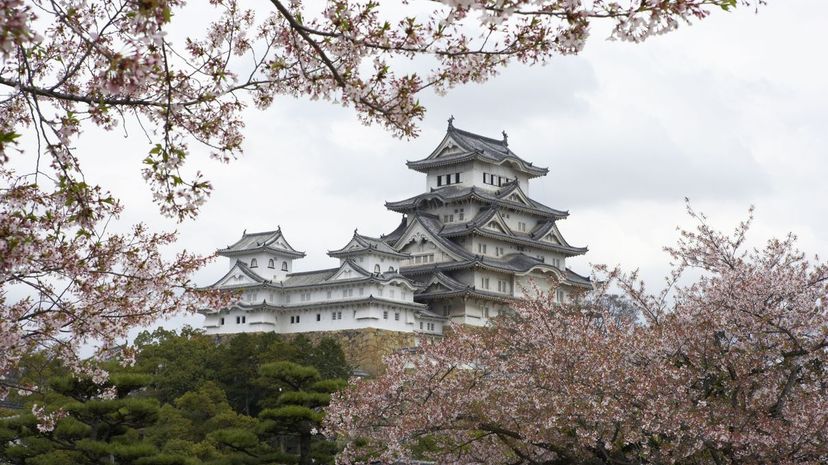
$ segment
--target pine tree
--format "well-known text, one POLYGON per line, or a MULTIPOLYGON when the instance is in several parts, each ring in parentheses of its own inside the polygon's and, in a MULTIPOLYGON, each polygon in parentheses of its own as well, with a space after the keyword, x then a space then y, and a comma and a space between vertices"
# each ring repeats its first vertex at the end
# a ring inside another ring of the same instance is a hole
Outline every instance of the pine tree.
POLYGON ((155 399, 133 395, 147 385, 151 379, 146 375, 133 373, 115 373, 105 384, 96 384, 90 379, 80 379, 67 375, 53 378, 48 387, 28 400, 23 412, 0 419, 0 463, 27 465, 76 465, 108 463, 122 465, 143 465, 145 459, 157 454, 156 446, 145 440, 144 431, 156 423, 160 403, 155 399))
POLYGON ((282 361, 263 364, 259 370, 261 384, 269 387, 271 393, 262 403, 263 409, 258 416, 262 421, 262 430, 265 434, 293 438, 298 442, 298 465, 309 465, 313 463, 333 463, 334 446, 317 435, 324 417, 324 409, 330 403, 330 394, 344 386, 345 382, 339 379, 322 379, 319 372, 316 368, 300 365, 292 362, 282 361))

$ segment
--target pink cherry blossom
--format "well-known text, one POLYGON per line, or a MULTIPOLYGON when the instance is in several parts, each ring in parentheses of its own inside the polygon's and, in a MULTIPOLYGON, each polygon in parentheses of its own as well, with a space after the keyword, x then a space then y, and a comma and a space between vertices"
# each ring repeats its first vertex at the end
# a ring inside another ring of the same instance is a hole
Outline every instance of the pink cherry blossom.
POLYGON ((634 274, 598 266, 601 285, 596 291, 562 304, 555 303, 553 294, 541 294, 516 306, 514 315, 502 317, 490 328, 455 327, 442 341, 424 345, 415 353, 400 353, 387 359, 387 371, 376 379, 358 380, 332 401, 326 419, 327 434, 346 441, 339 464, 390 463, 416 456, 442 464, 665 463, 722 464, 750 463, 819 464, 828 460, 828 307, 828 265, 811 261, 794 247, 794 237, 770 241, 760 250, 744 246, 750 222, 741 223, 730 237, 709 228, 703 216, 690 211, 700 222, 696 231, 683 231, 677 246, 667 249, 676 265, 665 291, 649 295, 634 274), (610 286, 619 286, 640 311, 640 319, 620 318, 604 296, 610 286), (703 277, 682 285, 680 278, 687 268, 700 268, 703 277))

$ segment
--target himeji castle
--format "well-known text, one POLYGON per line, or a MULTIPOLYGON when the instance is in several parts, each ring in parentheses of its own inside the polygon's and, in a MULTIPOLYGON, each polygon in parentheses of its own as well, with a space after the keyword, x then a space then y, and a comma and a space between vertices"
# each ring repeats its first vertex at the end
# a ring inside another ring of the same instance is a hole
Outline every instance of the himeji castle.
POLYGON ((206 334, 273 331, 284 333, 371 329, 439 335, 448 321, 482 326, 535 286, 547 292, 559 282, 554 298, 564 300, 573 289, 591 289, 591 281, 566 267, 567 258, 586 253, 586 248, 569 245, 556 226, 568 213, 544 205, 529 197, 529 181, 547 175, 549 170, 534 165, 510 151, 506 134, 498 140, 455 128, 451 118, 444 139, 427 158, 406 163, 409 168, 426 175, 426 192, 407 199, 386 203, 387 208, 403 215, 400 225, 388 234, 372 237, 355 232, 343 247, 327 253, 340 264, 329 269, 294 272, 294 261, 305 256, 290 245, 281 230, 244 234, 237 242, 217 252, 229 259, 230 270, 210 288, 240 291, 240 299, 228 308, 204 310, 206 334))

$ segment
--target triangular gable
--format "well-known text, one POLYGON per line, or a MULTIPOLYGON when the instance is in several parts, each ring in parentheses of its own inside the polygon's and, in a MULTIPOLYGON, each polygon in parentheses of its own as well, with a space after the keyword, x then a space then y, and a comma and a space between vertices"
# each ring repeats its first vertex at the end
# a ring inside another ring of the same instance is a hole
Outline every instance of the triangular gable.
POLYGON ((452 156, 469 151, 449 133, 447 133, 439 144, 425 160, 429 160, 441 157, 452 156))
POLYGON ((346 251, 361 250, 367 248, 365 244, 355 235, 345 246, 339 250, 346 251))
POLYGON ((534 206, 530 199, 526 195, 517 184, 514 189, 504 195, 501 196, 501 198, 511 202, 520 204, 528 207, 532 207, 534 206))
POLYGON ((464 153, 465 150, 449 138, 444 146, 440 150, 436 152, 436 155, 431 158, 449 157, 464 153))
POLYGON ((550 238, 551 238, 558 242, 551 242, 561 245, 568 247, 572 247, 563 237, 556 225, 553 225, 546 236, 542 239, 551 243, 550 238))
POLYGON ((511 229, 505 221, 499 211, 496 211, 491 220, 486 223, 485 228, 507 235, 513 235, 511 229))
POLYGON ((286 240, 283 234, 280 229, 275 232, 274 236, 273 236, 266 241, 266 245, 270 247, 283 249, 294 252, 296 251, 286 240))
POLYGON ((441 282, 437 281, 433 281, 419 294, 425 294, 443 292, 449 292, 454 290, 445 285, 441 282))
POLYGON ((353 279, 372 276, 367 271, 355 264, 350 260, 346 260, 340 267, 327 281, 333 281, 347 279, 353 279))
POLYGON ((241 262, 237 262, 226 274, 210 287, 215 288, 235 287, 240 286, 253 285, 261 283, 266 280, 251 270, 241 262))
POLYGON ((292 250, 292 248, 284 239, 280 234, 280 237, 271 244, 271 246, 275 245, 277 247, 285 249, 292 250))
POLYGON ((540 240, 547 242, 558 245, 562 245, 562 243, 560 239, 556 236, 554 232, 550 232, 540 240))
POLYGON ((433 234, 420 222, 419 218, 415 216, 404 233, 394 245, 394 249, 400 252, 411 252, 407 249, 413 248, 410 246, 415 243, 420 243, 424 241, 430 242, 434 245, 436 250, 443 252, 455 261, 459 261, 463 258, 456 253, 450 250, 441 243, 442 241, 433 234))
POLYGON ((490 221, 486 226, 487 229, 491 229, 502 234, 506 234, 503 228, 496 222, 498 221, 490 221))

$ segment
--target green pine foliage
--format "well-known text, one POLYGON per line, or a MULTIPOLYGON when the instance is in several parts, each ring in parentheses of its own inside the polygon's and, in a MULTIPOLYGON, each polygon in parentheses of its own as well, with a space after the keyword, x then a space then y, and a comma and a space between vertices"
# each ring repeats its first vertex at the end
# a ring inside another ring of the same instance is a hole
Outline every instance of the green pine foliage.
POLYGON ((263 432, 295 438, 299 447, 297 452, 299 465, 308 465, 312 463, 332 464, 335 452, 318 434, 324 415, 324 408, 328 406, 331 393, 345 386, 345 380, 322 379, 319 370, 314 367, 301 365, 287 361, 266 363, 261 366, 259 383, 269 389, 269 394, 261 403, 264 408, 258 415, 262 421, 261 428, 263 432))
POLYGON ((303 336, 287 339, 274 334, 242 334, 219 341, 187 327, 179 333, 162 329, 143 333, 135 340, 136 362, 131 368, 108 363, 109 381, 97 385, 89 379, 78 379, 44 353, 28 356, 16 377, 26 385, 38 387, 32 395, 17 398, 24 406, 19 410, 0 411, 0 465, 201 465, 332 464, 338 446, 317 434, 332 393, 341 388, 351 371, 337 342, 326 338, 315 344, 303 336), (52 428, 44 428, 44 420, 33 415, 34 406, 57 419, 52 428))

